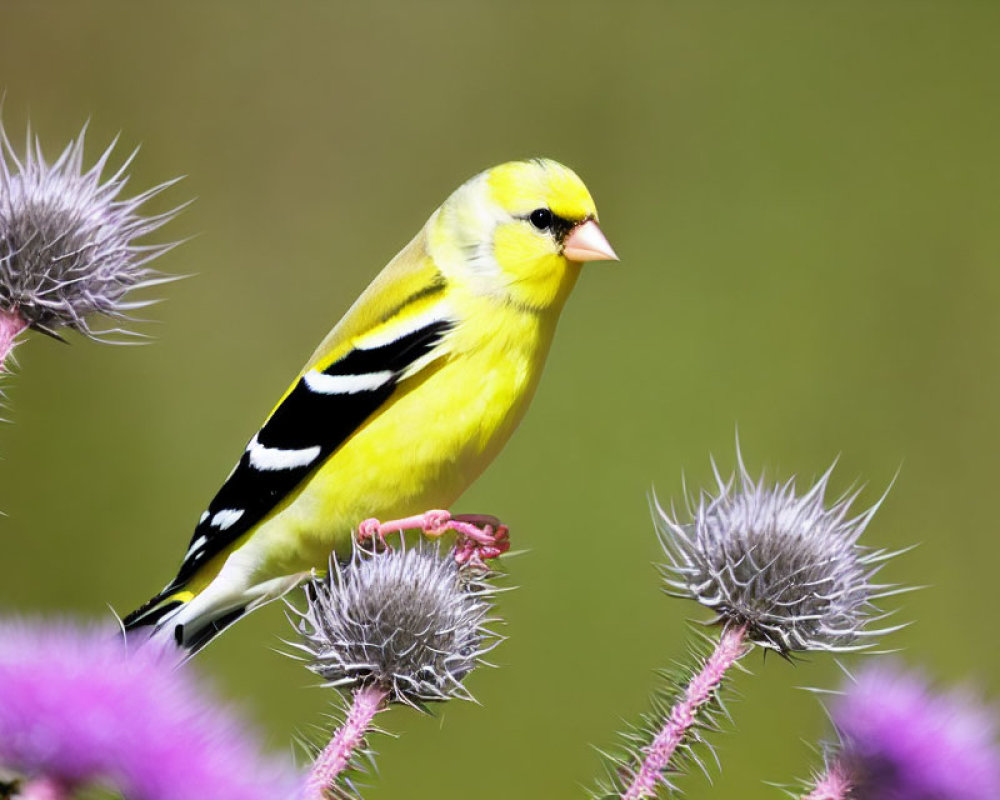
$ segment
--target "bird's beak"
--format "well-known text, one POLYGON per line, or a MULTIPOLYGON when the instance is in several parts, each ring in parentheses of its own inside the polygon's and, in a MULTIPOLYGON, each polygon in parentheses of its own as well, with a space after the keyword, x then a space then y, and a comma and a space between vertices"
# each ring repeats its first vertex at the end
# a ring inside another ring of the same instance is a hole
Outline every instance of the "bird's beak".
POLYGON ((564 257, 571 261, 580 262, 607 260, 619 261, 618 257, 595 220, 589 219, 575 226, 564 241, 563 252, 564 257))

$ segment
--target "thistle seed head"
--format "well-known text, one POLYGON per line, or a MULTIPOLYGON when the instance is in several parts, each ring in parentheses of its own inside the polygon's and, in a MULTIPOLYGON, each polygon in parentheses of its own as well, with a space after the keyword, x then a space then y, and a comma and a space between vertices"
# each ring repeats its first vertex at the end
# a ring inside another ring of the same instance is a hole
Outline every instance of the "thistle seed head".
POLYGON ((825 498, 832 467, 804 494, 799 494, 793 479, 775 486, 752 480, 740 455, 737 474, 724 481, 716 469, 717 493, 701 492, 696 504, 688 499, 689 522, 681 522, 673 509, 669 514, 653 499, 653 517, 668 561, 661 567, 669 592, 696 600, 717 614, 716 620, 725 624, 747 626, 749 640, 782 653, 815 650, 841 651, 867 648, 873 643, 859 644, 860 639, 889 631, 864 630, 867 624, 880 616, 872 602, 888 587, 873 584, 872 579, 890 554, 857 545, 880 503, 852 517, 849 510, 858 492, 843 496, 827 506, 825 498))
POLYGON ((482 576, 458 567, 450 551, 442 552, 438 546, 422 542, 418 545, 380 554, 357 547, 351 560, 344 566, 333 560, 327 577, 307 584, 308 605, 296 624, 303 641, 299 646, 311 658, 310 668, 332 686, 377 686, 389 692, 392 700, 418 706, 419 702, 455 698, 472 699, 461 682, 481 661, 482 656, 496 645, 498 637, 488 629, 495 590, 482 576))
POLYGON ((170 279, 147 264, 176 244, 140 244, 136 243, 171 220, 181 208, 148 217, 138 213, 144 204, 176 181, 161 184, 131 198, 119 198, 129 179, 125 172, 135 155, 134 151, 111 177, 101 180, 115 145, 113 141, 91 168, 83 170, 85 128, 51 165, 44 158, 39 140, 29 132, 23 160, 19 159, 0 122, 0 308, 19 314, 30 327, 55 335, 62 328, 69 328, 95 339, 140 336, 119 326, 106 330, 92 330, 89 319, 99 314, 117 321, 128 321, 133 310, 152 304, 156 300, 127 300, 132 291, 170 279))

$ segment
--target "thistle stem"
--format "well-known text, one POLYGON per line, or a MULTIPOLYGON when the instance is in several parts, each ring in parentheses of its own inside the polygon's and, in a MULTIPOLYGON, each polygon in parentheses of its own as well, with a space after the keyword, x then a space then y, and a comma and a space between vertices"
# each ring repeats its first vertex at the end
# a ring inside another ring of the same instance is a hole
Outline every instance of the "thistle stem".
POLYGON ((746 627, 738 627, 725 630, 714 650, 705 661, 701 669, 692 679, 685 690, 684 695, 672 708, 665 723, 649 747, 645 749, 645 757, 627 789, 621 796, 622 800, 636 800, 654 796, 658 785, 676 750, 680 746, 694 724, 700 709, 709 702, 729 669, 749 650, 746 640, 746 627))
POLYGON ((16 337, 27 327, 27 323, 21 315, 15 310, 0 309, 0 373, 4 370, 7 359, 13 349, 16 337))
POLYGON ((356 690, 347 718, 315 761, 306 782, 304 800, 323 800, 328 797, 328 791, 350 762, 356 750, 362 743, 375 715, 381 710, 389 692, 379 686, 366 686, 356 690))
POLYGON ((846 771, 841 764, 835 762, 829 766, 824 774, 818 778, 812 790, 807 794, 803 796, 802 800, 847 800, 852 787, 846 771))

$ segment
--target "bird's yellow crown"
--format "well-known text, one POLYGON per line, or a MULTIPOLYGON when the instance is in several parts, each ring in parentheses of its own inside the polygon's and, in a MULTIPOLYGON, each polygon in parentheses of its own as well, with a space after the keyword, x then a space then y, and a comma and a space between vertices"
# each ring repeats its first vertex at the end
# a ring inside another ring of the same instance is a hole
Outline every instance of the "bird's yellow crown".
POLYGON ((574 223, 590 218, 597 219, 597 209, 588 190, 580 178, 569 168, 555 161, 547 159, 536 159, 528 161, 514 161, 497 166, 484 173, 493 199, 503 208, 514 215, 526 214, 540 207, 547 207, 554 215, 574 223))

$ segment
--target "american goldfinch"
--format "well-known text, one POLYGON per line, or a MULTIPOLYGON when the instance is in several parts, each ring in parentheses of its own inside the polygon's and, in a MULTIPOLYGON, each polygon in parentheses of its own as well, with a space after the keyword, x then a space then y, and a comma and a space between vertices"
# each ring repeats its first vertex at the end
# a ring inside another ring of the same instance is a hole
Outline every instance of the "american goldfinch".
POLYGON ((171 635, 179 646, 194 651, 247 612, 281 595, 327 566, 331 553, 348 556, 354 534, 377 535, 407 527, 452 528, 497 553, 499 540, 489 518, 451 518, 446 510, 493 460, 521 420, 537 386, 560 312, 584 261, 618 259, 598 225, 596 207, 585 185, 571 169, 548 159, 508 162, 483 172, 459 187, 367 288, 320 345, 249 443, 232 472, 200 517, 176 577, 158 595, 123 620, 126 631, 152 626, 152 635, 171 635))

